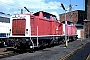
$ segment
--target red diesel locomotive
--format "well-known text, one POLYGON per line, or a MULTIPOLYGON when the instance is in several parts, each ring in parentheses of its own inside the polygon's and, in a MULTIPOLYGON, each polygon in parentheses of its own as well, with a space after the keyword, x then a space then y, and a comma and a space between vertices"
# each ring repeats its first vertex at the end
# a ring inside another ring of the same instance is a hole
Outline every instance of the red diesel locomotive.
POLYGON ((66 30, 67 31, 66 34, 65 33, 65 24, 63 21, 62 23, 58 21, 55 15, 42 11, 38 11, 40 12, 37 12, 33 14, 13 14, 15 15, 11 16, 10 21, 10 38, 16 42, 14 44, 15 48, 20 49, 34 49, 36 46, 37 48, 42 47, 49 46, 55 44, 60 44, 61 42, 65 42, 65 35, 71 40, 74 39, 74 41, 77 37, 76 32, 76 28, 72 22, 67 21, 66 30))

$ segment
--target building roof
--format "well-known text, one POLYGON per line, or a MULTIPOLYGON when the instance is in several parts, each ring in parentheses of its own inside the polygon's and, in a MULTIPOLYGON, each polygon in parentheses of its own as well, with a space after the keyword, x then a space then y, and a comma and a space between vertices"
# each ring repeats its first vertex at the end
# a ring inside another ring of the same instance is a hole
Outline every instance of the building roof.
POLYGON ((10 23, 10 18, 5 17, 1 17, 0 15, 0 22, 10 23))
POLYGON ((90 20, 86 20, 85 18, 84 22, 90 22, 90 20))
POLYGON ((9 17, 12 15, 8 14, 5 14, 7 13, 0 12, 0 16, 3 17, 11 18, 9 17))
POLYGON ((0 22, 10 23, 10 16, 12 15, 8 14, 5 13, 1 12, 0 12, 0 22))

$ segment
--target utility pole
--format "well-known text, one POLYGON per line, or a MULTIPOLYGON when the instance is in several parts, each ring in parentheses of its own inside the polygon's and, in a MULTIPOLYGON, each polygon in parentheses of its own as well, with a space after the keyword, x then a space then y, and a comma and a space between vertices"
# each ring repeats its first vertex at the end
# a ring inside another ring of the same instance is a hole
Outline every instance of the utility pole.
MULTIPOLYGON (((69 15, 70 20, 72 23, 72 5, 71 0, 70 0, 69 11, 70 14, 69 15)), ((75 6, 77 6, 76 4, 75 6)))
POLYGON ((67 35, 67 31, 66 26, 67 25, 66 18, 66 11, 67 11, 62 3, 61 2, 61 6, 65 12, 65 43, 66 41, 65 47, 69 46, 68 45, 67 35))
POLYGON ((71 23, 72 21, 72 7, 71 0, 70 0, 69 11, 70 15, 69 16, 71 23))
MULTIPOLYGON (((70 0, 69 11, 69 21, 72 22, 72 7, 71 0, 70 0)), ((69 33, 70 33, 68 29, 68 42, 69 40, 69 33)))

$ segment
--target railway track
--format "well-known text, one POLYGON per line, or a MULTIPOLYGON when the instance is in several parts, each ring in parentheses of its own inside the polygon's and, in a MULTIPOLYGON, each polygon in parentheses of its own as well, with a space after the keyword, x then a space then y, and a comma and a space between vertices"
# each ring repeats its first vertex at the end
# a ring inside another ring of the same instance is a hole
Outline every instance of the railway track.
POLYGON ((86 59, 86 60, 90 60, 90 52, 88 56, 86 59))
POLYGON ((0 53, 0 59, 3 59, 8 57, 12 57, 18 55, 24 54, 25 52, 20 51, 22 52, 19 51, 16 53, 12 51, 10 51, 8 52, 0 53))
POLYGON ((0 48, 0 59, 4 59, 5 58, 14 56, 19 55, 25 53, 21 51, 17 51, 17 53, 16 53, 13 51, 11 50, 14 48, 10 47, 3 47, 5 48, 0 48), (8 50, 8 51, 7 52, 7 50, 8 50))
POLYGON ((0 59, 1 59, 13 56, 18 55, 18 54, 11 52, 7 52, 9 53, 0 54, 0 59))

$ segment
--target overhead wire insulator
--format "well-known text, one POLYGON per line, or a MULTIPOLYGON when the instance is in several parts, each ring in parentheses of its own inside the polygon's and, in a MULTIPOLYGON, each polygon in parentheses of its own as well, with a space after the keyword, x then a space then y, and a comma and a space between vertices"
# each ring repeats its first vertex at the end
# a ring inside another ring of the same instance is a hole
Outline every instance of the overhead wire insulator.
POLYGON ((61 8, 62 6, 63 10, 66 10, 63 4, 61 2, 61 8))
POLYGON ((24 8, 29 12, 30 12, 25 6, 24 8))

